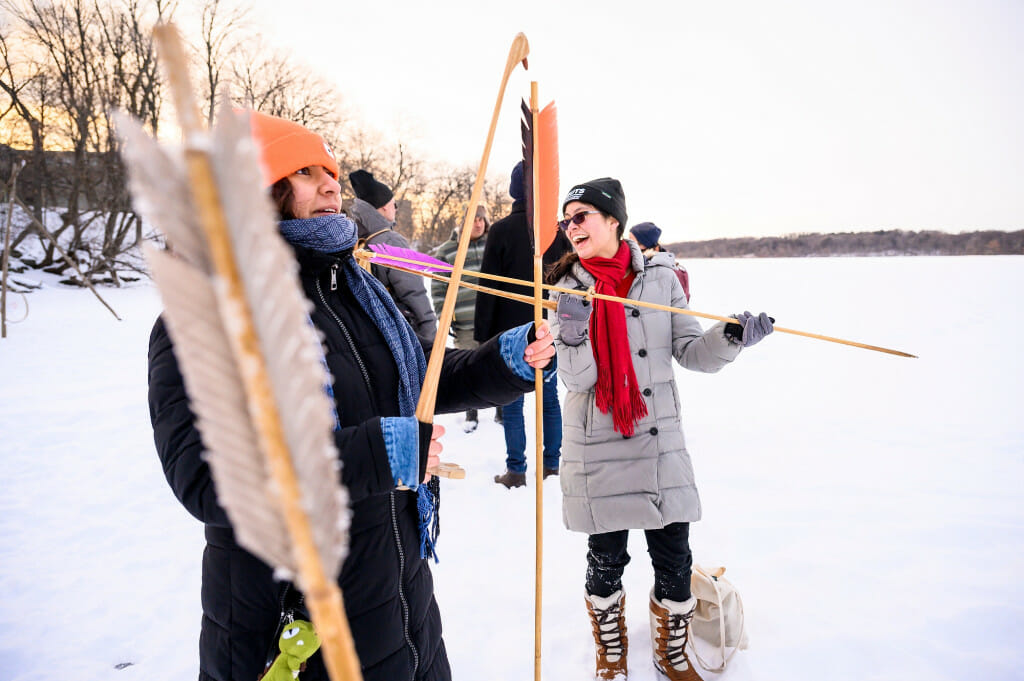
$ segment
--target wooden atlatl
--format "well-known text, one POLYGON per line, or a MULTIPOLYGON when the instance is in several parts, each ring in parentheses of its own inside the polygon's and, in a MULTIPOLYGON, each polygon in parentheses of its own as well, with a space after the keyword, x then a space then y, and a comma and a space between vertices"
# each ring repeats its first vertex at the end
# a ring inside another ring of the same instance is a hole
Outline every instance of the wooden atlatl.
POLYGON ((453 318, 459 284, 462 276, 477 204, 481 196, 491 149, 505 90, 511 73, 517 64, 522 63, 526 68, 529 46, 526 36, 518 32, 512 44, 508 55, 483 152, 470 198, 467 213, 459 237, 458 249, 452 267, 450 281, 439 319, 438 327, 416 410, 416 417, 422 423, 433 423, 436 399, 447 336, 453 318))

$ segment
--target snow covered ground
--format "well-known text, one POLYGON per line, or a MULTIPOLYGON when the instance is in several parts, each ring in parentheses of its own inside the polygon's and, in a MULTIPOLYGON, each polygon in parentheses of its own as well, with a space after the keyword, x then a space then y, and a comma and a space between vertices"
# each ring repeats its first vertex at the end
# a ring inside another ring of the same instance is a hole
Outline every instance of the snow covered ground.
MULTIPOLYGON (((745 602, 750 643, 720 680, 1024 680, 1024 417, 1024 361, 1018 344, 1024 334, 1017 297, 1024 289, 1024 257, 694 260, 688 263, 695 309, 720 314, 765 309, 783 326, 904 350, 921 358, 907 359, 776 333, 715 376, 678 371, 686 432, 706 516, 691 529, 695 558, 701 565, 724 565, 745 602)), ((151 285, 101 292, 123 319, 119 322, 87 291, 62 288, 45 279, 44 289, 30 295, 31 314, 0 340, 0 675, 4 681, 182 680, 196 678, 202 527, 180 507, 165 483, 152 445, 145 396, 147 338, 161 304, 151 285)), ((441 563, 434 568, 449 652, 456 680, 529 679, 533 675, 534 487, 509 491, 491 482, 504 466, 502 429, 486 411, 477 433, 461 433, 461 415, 438 419, 449 427, 445 458, 464 465, 469 477, 443 486, 441 563)), ((585 537, 562 529, 557 478, 545 483, 543 677, 554 680, 591 678, 593 646, 583 604, 585 537)), ((658 679, 650 663, 646 599, 652 577, 641 533, 634 533, 626 578, 631 680, 658 679)))

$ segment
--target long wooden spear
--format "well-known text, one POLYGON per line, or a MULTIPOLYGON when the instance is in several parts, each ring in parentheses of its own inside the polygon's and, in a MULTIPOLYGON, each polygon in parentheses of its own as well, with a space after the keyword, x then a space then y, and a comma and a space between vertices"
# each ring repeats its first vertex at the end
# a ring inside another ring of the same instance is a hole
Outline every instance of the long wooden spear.
MULTIPOLYGON (((655 309, 728 323, 736 323, 735 318, 643 301, 596 293, 591 290, 579 290, 544 284, 544 290, 575 295, 591 299, 597 298, 634 306, 655 309)), ((783 333, 841 344, 909 358, 917 358, 917 356, 906 352, 815 333, 807 332, 775 325, 773 330, 783 333)), ((371 259, 377 264, 405 270, 429 277, 444 279, 438 275, 425 273, 416 267, 423 267, 423 260, 388 254, 384 255, 378 253, 362 251, 356 254, 358 258, 371 259)), ((535 285, 531 281, 478 272, 466 271, 462 275, 514 284, 528 289, 535 285)), ((512 299, 532 302, 532 298, 523 299, 520 295, 486 287, 477 289, 490 294, 512 299)), ((430 265, 433 269, 448 271, 451 266, 439 261, 430 260, 430 265)), ((556 303, 548 299, 543 305, 549 309, 556 309, 556 303)), ((460 286, 472 287, 472 285, 460 282, 460 286)))
POLYGON ((276 574, 294 580, 304 595, 321 642, 325 664, 332 681, 359 681, 362 677, 337 580, 348 545, 348 498, 337 473, 339 459, 332 432, 336 421, 324 389, 328 379, 318 338, 311 325, 292 255, 278 233, 271 203, 262 188, 258 159, 246 118, 235 115, 225 101, 215 130, 205 131, 193 99, 183 45, 174 26, 162 24, 154 32, 184 137, 184 154, 167 153, 128 115, 116 118, 137 210, 167 235, 170 251, 147 247, 146 256, 165 304, 165 317, 206 452, 220 505, 225 509, 240 544, 274 568, 276 574))
MULTIPOLYGON (((529 171, 523 174, 531 181, 528 193, 533 241, 534 284, 534 326, 539 328, 543 320, 544 305, 542 256, 554 235, 550 227, 556 220, 558 184, 557 122, 553 102, 541 112, 538 97, 538 84, 534 80, 531 84, 530 107, 524 111, 525 117, 522 126, 525 164, 529 171)), ((540 681, 542 649, 543 557, 543 441, 544 379, 542 370, 538 368, 535 372, 535 613, 535 654, 534 675, 535 681, 540 681)))
MULTIPOLYGON (((517 33, 509 50, 482 156, 470 198, 466 215, 459 237, 458 249, 452 267, 450 281, 440 315, 438 327, 416 410, 416 417, 422 423, 433 423, 437 393, 449 329, 451 324, 471 234, 475 211, 481 195, 500 110, 508 80, 516 65, 522 63, 526 69, 529 46, 526 36, 522 33, 517 33)), ((451 477, 462 477, 464 473, 459 475, 457 469, 451 477)))

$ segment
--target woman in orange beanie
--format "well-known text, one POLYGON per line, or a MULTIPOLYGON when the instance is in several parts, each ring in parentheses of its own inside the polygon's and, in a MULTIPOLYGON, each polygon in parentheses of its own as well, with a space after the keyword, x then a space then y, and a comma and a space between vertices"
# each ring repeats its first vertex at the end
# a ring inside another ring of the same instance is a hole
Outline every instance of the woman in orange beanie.
MULTIPOLYGON (((425 473, 429 462, 436 465, 443 428, 417 423, 414 412, 426 366, 425 350, 383 286, 353 260, 357 226, 341 212, 339 169, 333 152, 320 136, 293 122, 247 111, 261 160, 264 182, 280 213, 279 231, 294 250, 303 289, 311 303, 310 320, 323 335, 324 359, 334 383, 329 387, 337 417, 335 439, 341 459, 341 481, 347 488, 351 504, 350 545, 339 579, 364 681, 443 681, 451 678, 428 560, 433 552, 437 526, 430 523, 438 482, 425 473)), ((300 594, 290 583, 275 580, 271 568, 237 544, 230 523, 218 501, 174 353, 162 319, 158 319, 151 334, 149 358, 149 402, 155 442, 168 482, 181 503, 205 525, 207 544, 203 559, 200 681, 255 680, 274 656, 281 627, 292 618, 307 619, 300 594)), ((555 353, 548 327, 527 325, 511 330, 473 350, 446 351, 437 399, 439 413, 503 405, 533 387, 533 367, 546 367, 555 353)), ((318 652, 299 676, 303 681, 327 681, 326 672, 318 652)))

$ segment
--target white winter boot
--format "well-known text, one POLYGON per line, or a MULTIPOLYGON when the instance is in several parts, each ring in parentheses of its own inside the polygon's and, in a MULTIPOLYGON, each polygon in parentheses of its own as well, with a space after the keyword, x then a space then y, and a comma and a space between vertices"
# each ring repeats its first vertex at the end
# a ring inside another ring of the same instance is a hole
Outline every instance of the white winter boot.
POLYGON ((684 602, 655 599, 652 589, 650 597, 650 624, 655 667, 671 681, 702 681, 688 657, 686 650, 690 621, 693 616, 697 600, 693 597, 684 602))
POLYGON ((598 681, 618 681, 627 679, 627 670, 626 659, 628 643, 624 611, 624 592, 620 589, 605 598, 587 594, 585 598, 592 625, 596 648, 596 671, 595 676, 598 681))

